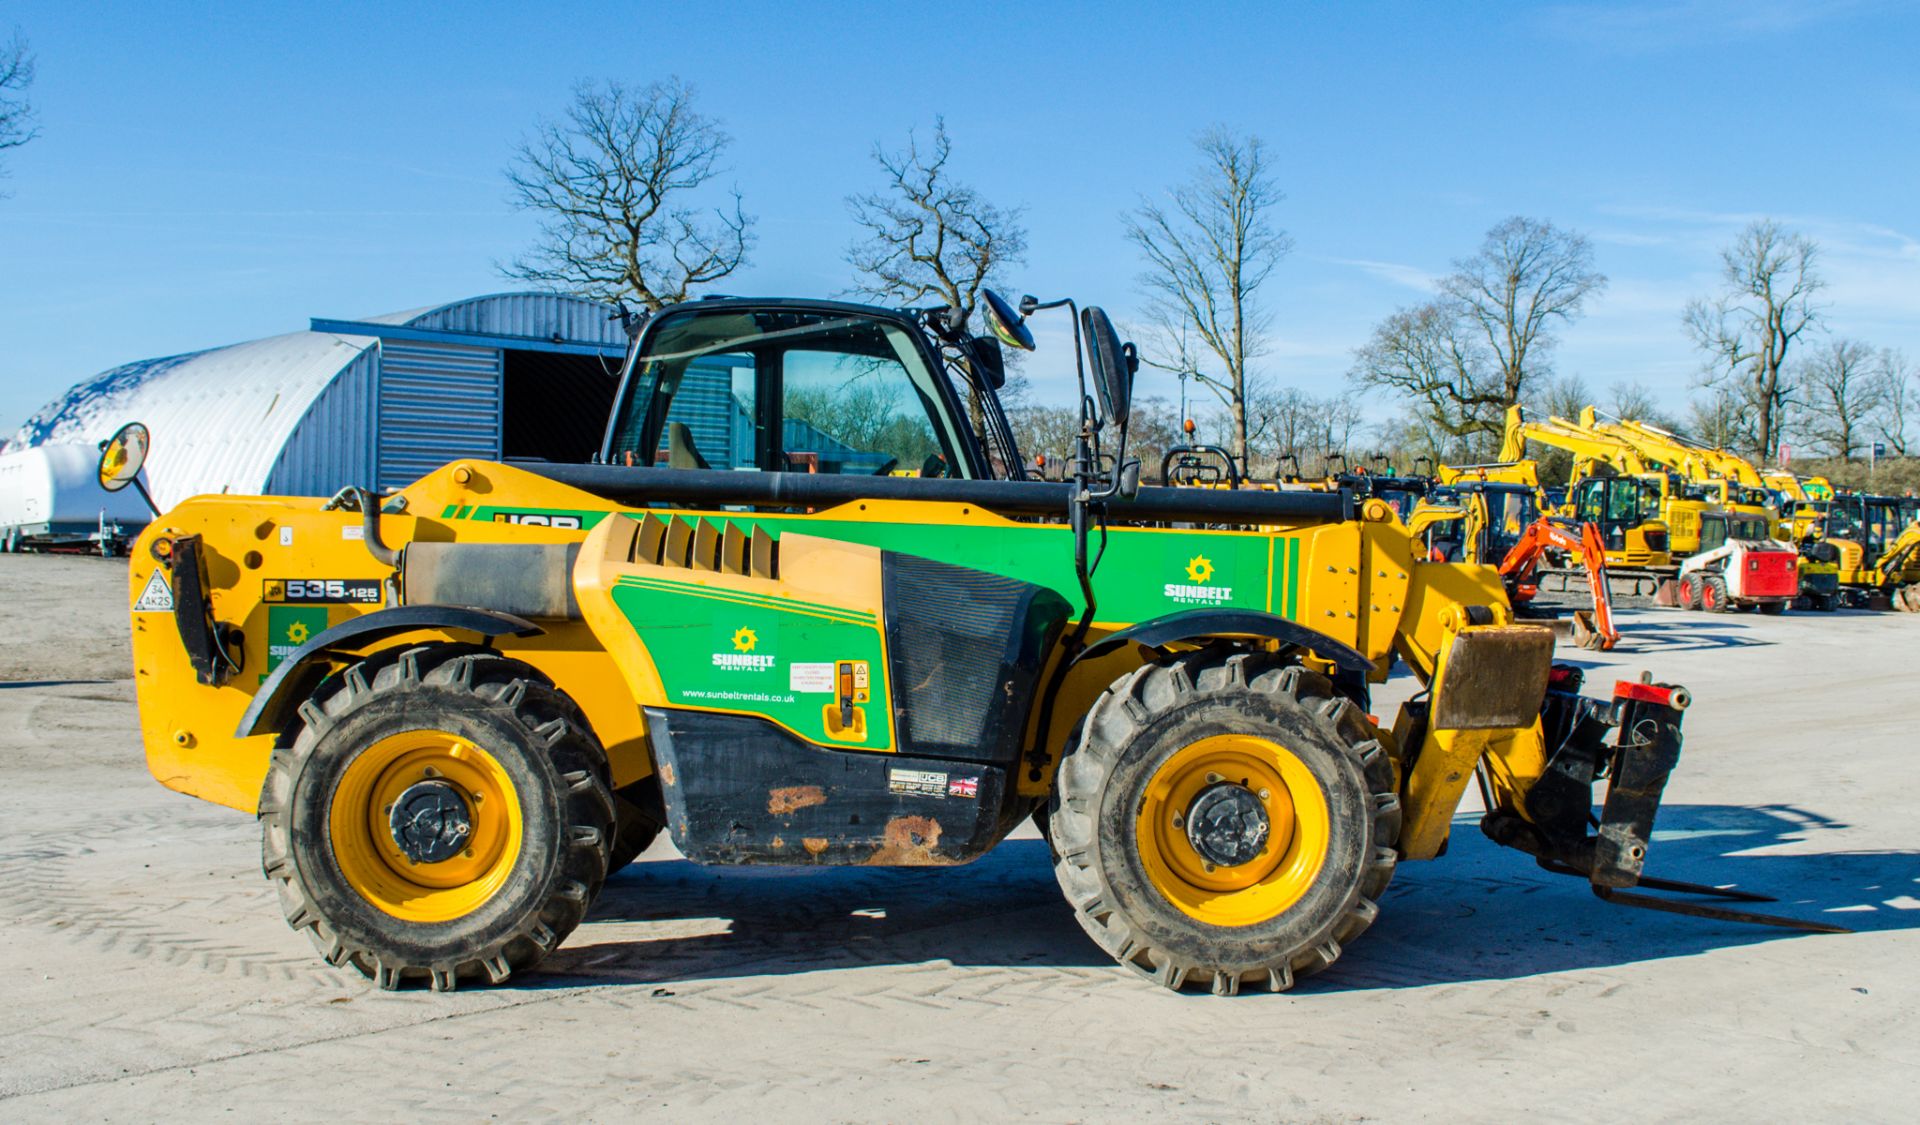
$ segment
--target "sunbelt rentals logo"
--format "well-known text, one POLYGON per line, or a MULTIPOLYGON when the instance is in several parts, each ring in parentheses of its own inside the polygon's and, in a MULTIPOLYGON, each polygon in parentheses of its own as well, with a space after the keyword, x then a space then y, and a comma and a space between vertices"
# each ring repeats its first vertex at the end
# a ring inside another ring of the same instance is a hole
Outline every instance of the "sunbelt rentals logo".
POLYGON ((1183 604, 1208 606, 1222 604, 1232 599, 1232 586, 1212 585, 1215 569, 1214 564, 1203 554, 1196 554, 1187 561, 1184 571, 1185 582, 1170 582, 1164 585, 1165 597, 1183 604))
POLYGON ((726 671, 765 671, 775 664, 775 655, 755 652, 759 642, 755 629, 742 626, 734 632, 731 639, 731 651, 717 652, 712 655, 713 666, 726 671))

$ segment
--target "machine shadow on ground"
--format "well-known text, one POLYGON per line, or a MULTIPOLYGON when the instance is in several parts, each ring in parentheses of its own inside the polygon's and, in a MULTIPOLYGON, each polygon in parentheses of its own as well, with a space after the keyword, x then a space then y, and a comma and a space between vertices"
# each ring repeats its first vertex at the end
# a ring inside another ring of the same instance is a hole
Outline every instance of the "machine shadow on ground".
MULTIPOLYGON (((1112 961, 1082 933, 1057 889, 1044 842, 1011 839, 972 866, 944 869, 826 868, 703 868, 677 859, 639 863, 611 878, 586 925, 522 987, 569 987, 584 983, 650 985, 945 960, 962 967, 1110 968, 1112 961)), ((1450 854, 1435 862, 1405 865, 1386 896, 1380 920, 1328 973, 1301 982, 1300 990, 1316 992, 1498 980, 1562 971, 1617 966, 1782 940, 1846 943, 1854 938, 1664 914, 1601 902, 1578 880, 1541 871, 1524 855, 1487 842, 1471 815, 1456 823, 1450 854)), ((1661 810, 1648 874, 1767 893, 1780 901, 1752 909, 1870 931, 1920 926, 1920 852, 1753 853, 1761 849, 1806 844, 1837 825, 1795 807, 1679 806, 1661 810)))

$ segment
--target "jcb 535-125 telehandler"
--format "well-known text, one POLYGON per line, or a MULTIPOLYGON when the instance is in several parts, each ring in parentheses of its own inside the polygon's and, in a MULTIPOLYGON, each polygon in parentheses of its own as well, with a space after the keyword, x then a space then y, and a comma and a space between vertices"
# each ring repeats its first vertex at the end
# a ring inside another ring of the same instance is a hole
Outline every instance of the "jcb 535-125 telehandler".
MULTIPOLYGON (((581 922, 608 875, 666 830, 689 859, 709 863, 947 865, 969 862, 1033 816, 1049 837, 1061 888, 1086 931, 1120 962, 1171 988, 1284 988, 1329 964, 1372 923, 1396 864, 1440 855, 1464 789, 1478 773, 1492 837, 1588 879, 1604 895, 1639 881, 1658 800, 1679 751, 1686 692, 1664 683, 1620 683, 1606 701, 1576 695, 1579 676, 1551 664, 1551 633, 1514 621, 1492 568, 1424 561, 1382 503, 1346 493, 1143 488, 1125 451, 1134 358, 1100 310, 1029 299, 1018 309, 992 299, 989 335, 973 336, 946 310, 892 310, 806 300, 716 299, 662 309, 637 330, 596 464, 500 463, 475 456, 446 465, 387 497, 348 487, 332 498, 200 496, 158 516, 138 542, 130 583, 141 724, 152 774, 169 787, 258 814, 266 875, 323 956, 391 986, 505 979, 540 962, 581 922), (1027 481, 996 397, 1004 342, 1031 347, 1025 317, 1066 305, 1075 329, 1084 422, 1070 482, 1027 481), (1383 728, 1367 700, 1398 657, 1427 691, 1383 728)), ((108 483, 132 482, 144 431, 117 437, 102 460, 108 483)))

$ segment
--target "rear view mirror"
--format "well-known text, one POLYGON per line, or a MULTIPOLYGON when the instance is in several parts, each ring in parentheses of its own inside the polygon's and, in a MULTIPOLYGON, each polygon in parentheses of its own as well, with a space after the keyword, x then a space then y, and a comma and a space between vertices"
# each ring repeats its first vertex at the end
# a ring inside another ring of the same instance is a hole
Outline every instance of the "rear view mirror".
POLYGON ((1029 352, 1035 350, 1036 344, 1031 331, 1024 322, 1025 317, 991 289, 983 289, 981 293, 984 317, 993 336, 1006 346, 1029 352))
POLYGON ((1133 379, 1139 360, 1133 345, 1121 341, 1111 321, 1101 308, 1089 306, 1081 314, 1089 362, 1103 418, 1124 427, 1130 416, 1130 399, 1133 379))
POLYGON ((101 455, 97 469, 98 483, 107 492, 117 492, 135 483, 147 457, 150 444, 150 432, 142 423, 132 422, 123 426, 109 439, 101 444, 101 455))

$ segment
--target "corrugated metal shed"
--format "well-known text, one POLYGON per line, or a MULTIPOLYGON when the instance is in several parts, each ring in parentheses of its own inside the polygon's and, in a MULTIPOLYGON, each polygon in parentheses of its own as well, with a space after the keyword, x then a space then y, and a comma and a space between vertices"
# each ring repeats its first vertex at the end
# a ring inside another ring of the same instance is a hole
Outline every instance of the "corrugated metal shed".
POLYGON ((31 418, 10 445, 28 446, 59 442, 98 442, 129 420, 143 420, 155 434, 147 470, 156 502, 165 507, 200 493, 265 491, 271 473, 315 400, 377 343, 374 338, 300 332, 205 351, 126 364, 80 384, 31 418))
POLYGON ((498 457, 502 448, 502 385, 506 356, 540 352, 601 357, 610 366, 626 348, 626 333, 610 306, 566 295, 521 293, 491 295, 354 321, 314 318, 308 331, 119 366, 81 383, 33 416, 4 448, 11 449, 57 442, 98 442, 127 421, 144 421, 154 434, 147 479, 158 503, 165 507, 200 493, 328 495, 344 484, 404 485, 450 459, 462 456, 498 457))
POLYGON ((401 488, 448 462, 464 456, 494 459, 501 453, 501 353, 494 349, 463 346, 383 342, 378 411, 378 487, 401 488))
POLYGON ((627 339, 620 321, 608 305, 559 294, 529 293, 503 293, 471 298, 446 304, 365 318, 361 322, 428 331, 511 338, 623 348, 627 339))

